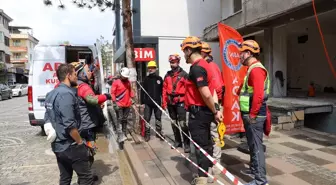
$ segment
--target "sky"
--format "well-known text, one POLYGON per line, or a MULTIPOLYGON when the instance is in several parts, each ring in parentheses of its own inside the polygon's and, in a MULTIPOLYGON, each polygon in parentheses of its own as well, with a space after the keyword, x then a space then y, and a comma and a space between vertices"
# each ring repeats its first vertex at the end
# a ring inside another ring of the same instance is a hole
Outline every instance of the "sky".
POLYGON ((62 0, 66 7, 63 11, 57 7, 59 0, 52 0, 55 6, 48 7, 44 5, 43 0, 0 0, 0 8, 14 20, 9 25, 16 26, 27 26, 33 28, 34 37, 38 38, 40 44, 58 44, 63 41, 69 41, 73 44, 93 44, 101 35, 111 43, 113 37, 112 35, 112 31, 114 24, 114 14, 112 10, 106 10, 102 12, 96 7, 90 10, 77 8, 72 2, 72 0, 62 0))

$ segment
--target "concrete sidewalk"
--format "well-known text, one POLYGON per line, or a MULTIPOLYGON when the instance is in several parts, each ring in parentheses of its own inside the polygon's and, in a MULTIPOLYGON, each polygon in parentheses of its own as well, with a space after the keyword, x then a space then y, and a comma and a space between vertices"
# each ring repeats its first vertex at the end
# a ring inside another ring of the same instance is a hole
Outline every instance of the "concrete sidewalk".
MULTIPOLYGON (((331 185, 336 184, 336 137, 304 128, 300 130, 284 131, 273 131, 270 138, 265 138, 264 142, 267 147, 266 157, 268 178, 271 185, 331 185)), ((138 144, 133 143, 129 145, 135 153, 138 161, 138 166, 142 164, 142 171, 137 175, 147 180, 145 184, 177 184, 181 185, 188 184, 192 181, 192 172, 196 170, 191 164, 175 151, 171 149, 168 144, 152 136, 150 142, 138 144)), ((236 150, 240 140, 238 139, 230 139, 229 136, 226 140, 226 144, 222 151, 221 164, 237 177, 244 183, 250 181, 250 177, 242 175, 239 171, 248 167, 249 160, 249 156, 236 150)), ((163 125, 164 131, 168 138, 173 138, 170 121, 164 118, 163 125)), ((232 184, 228 179, 222 175, 216 176, 225 184, 232 184)), ((136 169, 134 173, 139 173, 136 169)))

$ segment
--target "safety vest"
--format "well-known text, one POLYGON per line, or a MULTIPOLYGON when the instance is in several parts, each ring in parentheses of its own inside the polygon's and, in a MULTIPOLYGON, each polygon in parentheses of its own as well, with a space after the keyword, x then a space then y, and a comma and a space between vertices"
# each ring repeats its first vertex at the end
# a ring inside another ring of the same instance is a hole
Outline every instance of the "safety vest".
POLYGON ((270 83, 269 79, 268 72, 264 66, 259 62, 255 63, 250 66, 244 79, 243 85, 241 90, 239 99, 240 103, 240 109, 243 114, 248 114, 250 111, 251 106, 250 105, 252 101, 253 93, 254 92, 253 87, 248 85, 248 81, 249 75, 253 68, 259 67, 265 70, 267 74, 267 76, 264 83, 265 83, 264 90, 264 98, 262 106, 266 106, 266 102, 268 98, 270 89, 270 83))

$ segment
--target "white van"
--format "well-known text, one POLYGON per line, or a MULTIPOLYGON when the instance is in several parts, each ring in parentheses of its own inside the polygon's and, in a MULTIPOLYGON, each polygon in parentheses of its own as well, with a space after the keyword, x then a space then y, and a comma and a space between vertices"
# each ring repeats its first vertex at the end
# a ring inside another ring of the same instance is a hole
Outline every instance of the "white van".
MULTIPOLYGON (((98 43, 92 46, 80 46, 66 45, 68 46, 60 45, 39 45, 34 48, 33 62, 30 67, 29 75, 28 94, 28 106, 29 114, 28 112, 29 121, 32 126, 41 126, 43 133, 44 131, 42 126, 44 123, 44 118, 45 110, 44 103, 46 94, 52 90, 53 90, 58 81, 56 74, 56 70, 60 64, 65 63, 69 63, 85 59, 87 55, 93 56, 93 58, 96 62, 98 60, 100 68, 99 72, 95 75, 99 76, 98 84, 100 93, 105 93, 106 91, 103 84, 103 66, 101 62, 100 44, 98 43)), ((104 109, 105 117, 107 114, 106 105, 104 109)))

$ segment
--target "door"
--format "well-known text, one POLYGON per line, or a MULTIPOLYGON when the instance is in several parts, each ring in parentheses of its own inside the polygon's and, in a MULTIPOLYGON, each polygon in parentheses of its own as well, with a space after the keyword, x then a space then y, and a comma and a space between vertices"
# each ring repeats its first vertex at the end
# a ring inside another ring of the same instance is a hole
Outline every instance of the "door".
POLYGON ((45 98, 47 93, 54 89, 54 87, 58 82, 57 76, 56 74, 56 70, 60 64, 65 63, 65 46, 36 46, 34 50, 33 70, 34 72, 32 78, 32 91, 33 107, 34 115, 36 119, 44 119, 45 108, 44 105, 45 98))

